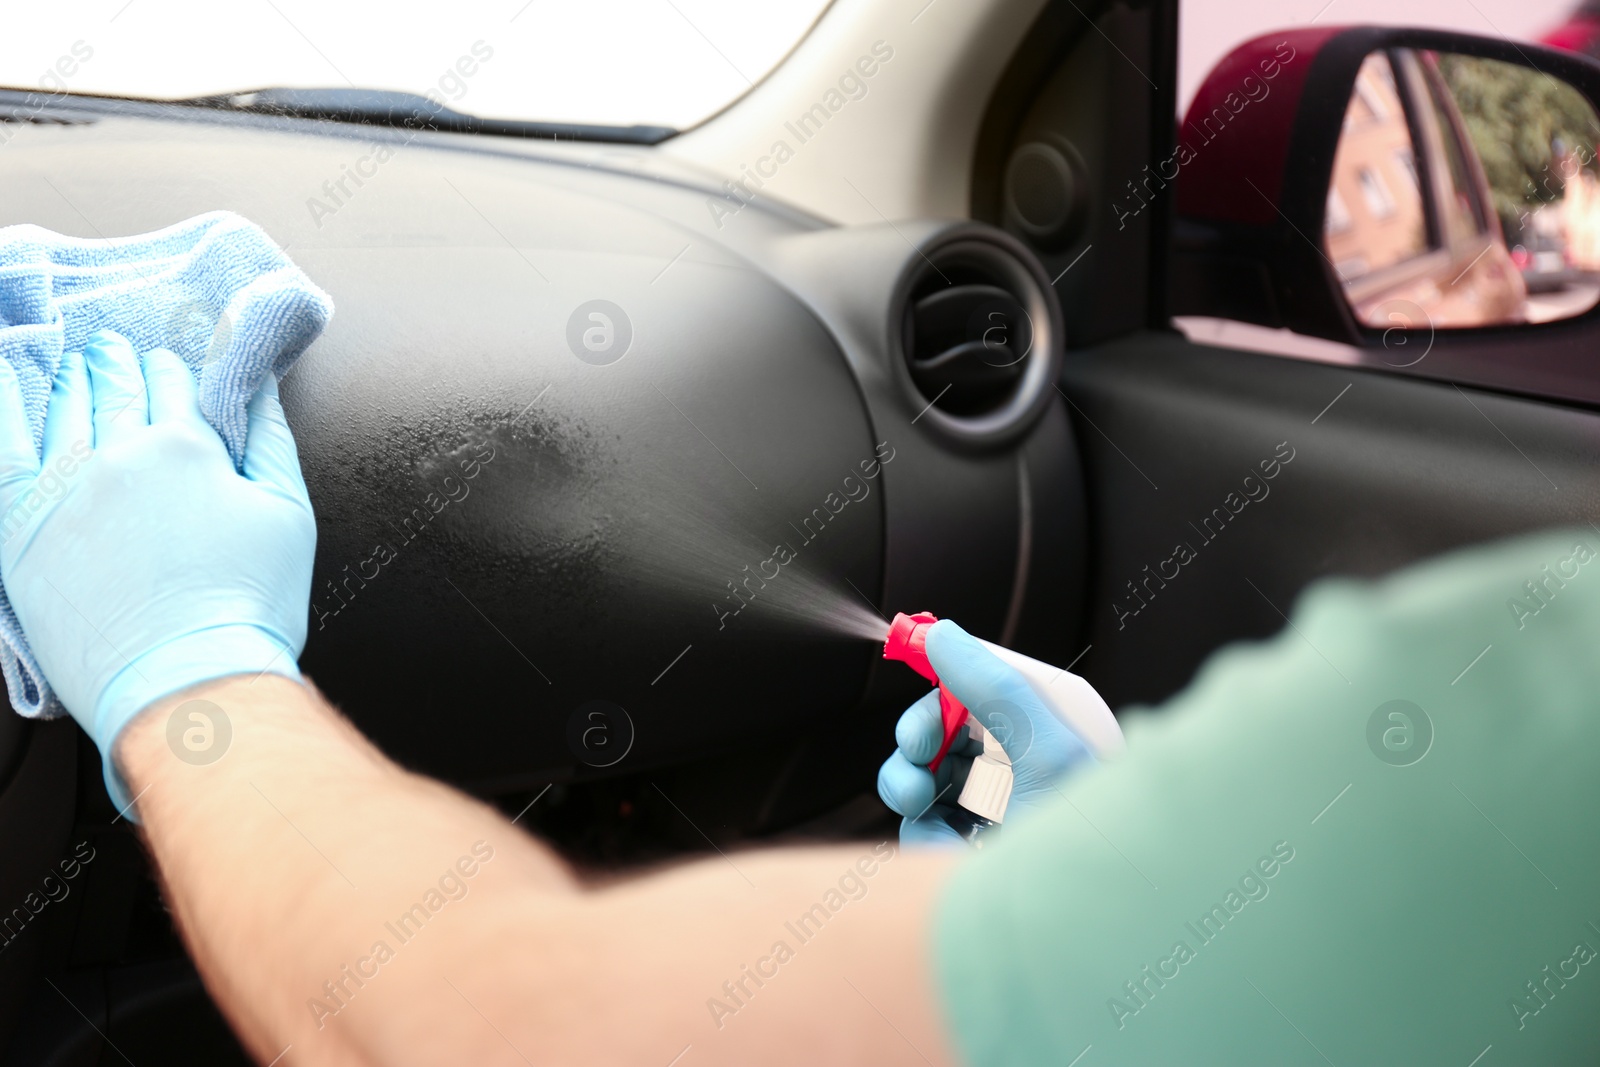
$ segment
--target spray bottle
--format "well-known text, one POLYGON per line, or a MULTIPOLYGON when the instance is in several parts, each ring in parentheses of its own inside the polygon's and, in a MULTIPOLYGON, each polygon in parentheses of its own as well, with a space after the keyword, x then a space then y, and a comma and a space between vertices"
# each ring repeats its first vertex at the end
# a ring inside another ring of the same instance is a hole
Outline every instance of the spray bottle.
MULTIPOLYGON (((965 835, 972 839, 981 830, 1002 822, 1010 797, 1013 779, 1010 761, 1001 745, 982 724, 971 719, 968 709, 945 687, 926 656, 926 631, 938 619, 929 613, 899 614, 894 617, 884 648, 884 658, 904 662, 939 688, 943 741, 929 768, 937 772, 954 741, 963 731, 982 740, 983 752, 975 758, 957 804, 973 817, 965 835)), ((1108 706, 1088 682, 1079 676, 978 638, 980 644, 1022 675, 1047 710, 1074 733, 1099 760, 1113 756, 1124 747, 1122 732, 1108 706)))

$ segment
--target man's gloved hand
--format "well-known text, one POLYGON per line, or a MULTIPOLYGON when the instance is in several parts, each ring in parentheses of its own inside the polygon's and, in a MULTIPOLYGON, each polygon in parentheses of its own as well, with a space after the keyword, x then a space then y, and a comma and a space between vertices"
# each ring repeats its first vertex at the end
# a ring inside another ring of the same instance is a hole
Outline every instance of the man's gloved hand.
MULTIPOLYGON (((1095 761, 1081 740, 1045 708, 1024 678, 950 620, 941 620, 928 629, 926 645, 929 661, 946 687, 1001 744, 1012 764, 1014 784, 1005 822, 1021 818, 1056 795, 1054 784, 1073 767, 1095 761)), ((883 802, 902 816, 901 842, 908 845, 962 843, 962 836, 950 821, 972 760, 982 749, 977 741, 959 734, 936 774, 927 769, 944 739, 937 688, 903 712, 896 728, 897 749, 881 767, 877 784, 883 802)))
POLYGON ((83 353, 64 353, 46 418, 42 461, 33 448, 16 375, 0 362, 0 576, 34 653, 61 702, 100 747, 118 807, 129 802, 109 762, 122 727, 153 701, 189 686, 226 675, 274 673, 299 678, 296 662, 306 637, 316 527, 291 436, 271 376, 250 403, 244 473, 237 472, 219 436, 200 415, 195 377, 176 355, 162 349, 147 353, 142 363, 122 336, 104 331, 92 335, 83 353))

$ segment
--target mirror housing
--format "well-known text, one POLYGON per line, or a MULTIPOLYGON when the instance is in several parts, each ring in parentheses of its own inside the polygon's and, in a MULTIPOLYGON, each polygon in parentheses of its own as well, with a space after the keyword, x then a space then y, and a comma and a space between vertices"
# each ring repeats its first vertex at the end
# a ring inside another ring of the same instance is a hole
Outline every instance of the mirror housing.
MULTIPOLYGON (((1600 95, 1600 65, 1585 58, 1532 45, 1445 31, 1387 27, 1325 27, 1274 32, 1243 43, 1216 66, 1196 95, 1178 132, 1174 156, 1156 167, 1157 176, 1176 185, 1170 300, 1170 313, 1232 319, 1370 349, 1395 342, 1395 330, 1426 332, 1429 349, 1435 333, 1432 322, 1400 322, 1387 328, 1362 325, 1348 304, 1340 278, 1322 246, 1329 186, 1352 89, 1368 55, 1391 49, 1413 49, 1472 56, 1530 68, 1570 84, 1594 106, 1600 95)), ((1557 327, 1552 324, 1472 328, 1474 336, 1557 327)), ((1596 315, 1592 308, 1568 321, 1575 324, 1596 315)))

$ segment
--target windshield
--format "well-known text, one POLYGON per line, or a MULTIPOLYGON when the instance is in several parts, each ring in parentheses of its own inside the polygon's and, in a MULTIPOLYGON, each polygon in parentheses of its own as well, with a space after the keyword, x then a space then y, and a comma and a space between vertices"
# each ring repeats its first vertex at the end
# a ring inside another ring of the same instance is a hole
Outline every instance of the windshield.
POLYGON ((201 0, 92 0, 86 3, 9 5, 0 45, 0 87, 166 99, 223 95, 270 87, 379 89, 420 94, 456 111, 487 118, 625 126, 691 127, 739 97, 783 59, 814 23, 829 0, 508 0, 373 5, 342 0, 243 0, 225 5, 201 0))

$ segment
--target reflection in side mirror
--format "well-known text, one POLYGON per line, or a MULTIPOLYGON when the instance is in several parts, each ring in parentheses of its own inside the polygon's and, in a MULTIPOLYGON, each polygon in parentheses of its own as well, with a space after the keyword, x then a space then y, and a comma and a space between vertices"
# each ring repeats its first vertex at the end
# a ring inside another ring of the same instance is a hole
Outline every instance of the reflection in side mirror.
POLYGON ((1467 327, 1557 320, 1582 314, 1600 299, 1600 118, 1578 90, 1544 73, 1497 60, 1407 48, 1392 48, 1368 54, 1356 77, 1336 150, 1324 219, 1324 247, 1356 318, 1368 327, 1467 327))

